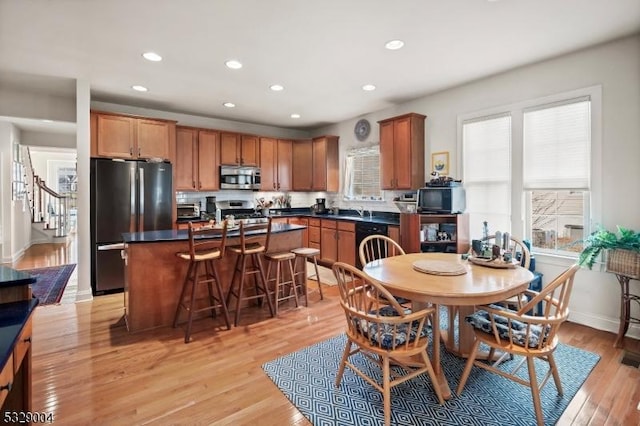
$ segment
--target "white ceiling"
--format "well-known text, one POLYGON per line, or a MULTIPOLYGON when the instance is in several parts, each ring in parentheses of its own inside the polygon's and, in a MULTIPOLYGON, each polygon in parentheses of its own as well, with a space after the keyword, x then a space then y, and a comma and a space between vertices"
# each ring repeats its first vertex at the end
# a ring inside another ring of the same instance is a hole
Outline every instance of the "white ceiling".
MULTIPOLYGON (((364 0, 108 0, 0 0, 0 83, 7 84, 8 76, 31 74, 67 79, 85 78, 90 82, 92 100, 290 128, 308 129, 346 120, 473 80, 640 31, 640 1, 636 0, 364 0), (384 49, 384 42, 401 38, 406 46, 397 52, 384 49), (147 62, 140 55, 146 51, 154 51, 165 57, 161 63, 147 62), (239 59, 245 66, 237 72, 224 67, 227 59, 239 59), (147 93, 134 92, 130 87, 136 83, 150 88, 147 93), (268 89, 274 82, 286 86, 284 91, 275 93, 268 89), (360 87, 368 82, 377 85, 377 91, 365 92, 360 87), (238 105, 233 110, 222 106, 226 100, 238 105), (301 119, 290 119, 290 113, 301 113, 301 119)), ((72 93, 75 85, 62 84, 72 93)))

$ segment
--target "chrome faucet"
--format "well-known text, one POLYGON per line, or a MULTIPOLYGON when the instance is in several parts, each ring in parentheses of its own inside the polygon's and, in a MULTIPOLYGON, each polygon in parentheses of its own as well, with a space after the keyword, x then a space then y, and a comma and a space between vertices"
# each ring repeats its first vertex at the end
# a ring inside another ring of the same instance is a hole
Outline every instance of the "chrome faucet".
POLYGON ((365 211, 363 206, 359 206, 359 208, 357 208, 357 213, 358 213, 360 217, 364 217, 364 211, 365 211))

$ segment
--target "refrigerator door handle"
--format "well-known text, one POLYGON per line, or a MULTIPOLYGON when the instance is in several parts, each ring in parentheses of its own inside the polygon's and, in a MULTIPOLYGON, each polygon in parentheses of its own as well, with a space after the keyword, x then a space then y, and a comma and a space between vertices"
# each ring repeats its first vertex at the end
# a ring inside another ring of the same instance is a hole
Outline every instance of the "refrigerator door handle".
POLYGON ((138 219, 139 221, 138 232, 143 232, 144 230, 145 197, 144 188, 145 188, 144 169, 143 168, 139 168, 140 179, 139 184, 139 206, 138 219))
POLYGON ((123 242, 124 243, 120 243, 108 244, 98 245, 97 249, 100 251, 111 250, 124 250, 125 248, 125 243, 123 242))
POLYGON ((129 232, 136 232, 136 172, 134 168, 130 168, 130 210, 131 214, 129 224, 129 232))

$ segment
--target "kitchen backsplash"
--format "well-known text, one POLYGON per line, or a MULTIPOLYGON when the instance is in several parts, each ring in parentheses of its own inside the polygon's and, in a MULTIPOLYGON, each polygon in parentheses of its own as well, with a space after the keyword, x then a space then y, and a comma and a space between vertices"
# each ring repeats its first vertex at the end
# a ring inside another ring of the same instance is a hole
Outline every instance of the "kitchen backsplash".
POLYGON ((236 200, 249 201, 256 205, 258 199, 263 198, 268 201, 284 195, 289 196, 291 200, 291 207, 309 207, 314 204, 316 198, 326 198, 326 205, 328 208, 333 207, 338 207, 344 209, 353 209, 361 207, 374 211, 400 212, 392 199, 408 191, 383 191, 384 195, 384 201, 352 201, 343 199, 342 193, 328 192, 282 192, 234 190, 224 190, 213 192, 176 192, 176 203, 192 203, 199 202, 202 208, 205 209, 207 196, 216 196, 218 201, 236 200))

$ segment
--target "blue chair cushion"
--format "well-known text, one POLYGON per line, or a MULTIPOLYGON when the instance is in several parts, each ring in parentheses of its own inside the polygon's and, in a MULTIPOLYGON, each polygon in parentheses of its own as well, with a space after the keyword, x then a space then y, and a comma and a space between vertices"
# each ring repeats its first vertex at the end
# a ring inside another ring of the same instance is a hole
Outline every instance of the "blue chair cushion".
MULTIPOLYGON (((533 348, 538 347, 541 338, 546 339, 549 328, 536 324, 532 325, 528 325, 520 321, 514 320, 509 321, 506 317, 496 314, 493 315, 498 334, 502 339, 509 340, 514 344, 524 347, 528 347, 533 348), (527 327, 530 327, 529 337, 527 342, 527 327), (511 329, 511 336, 508 335, 511 329)), ((490 316, 488 312, 484 310, 478 310, 473 314, 466 317, 465 320, 476 329, 492 335, 493 333, 490 316)), ((515 313, 516 312, 497 305, 490 305, 491 308, 515 313)))
MULTIPOLYGON (((409 328, 409 324, 399 324, 396 326, 389 324, 384 324, 371 322, 364 319, 359 319, 357 325, 358 329, 362 332, 363 335, 369 338, 372 344, 390 350, 404 344, 408 341, 410 343, 419 338, 428 337, 430 326, 426 325, 418 332, 420 321, 414 321, 409 328)), ((383 317, 398 316, 397 310, 390 306, 385 306, 376 311, 371 311, 370 314, 377 314, 383 317)), ((411 314, 411 309, 405 309, 405 314, 411 314)))

